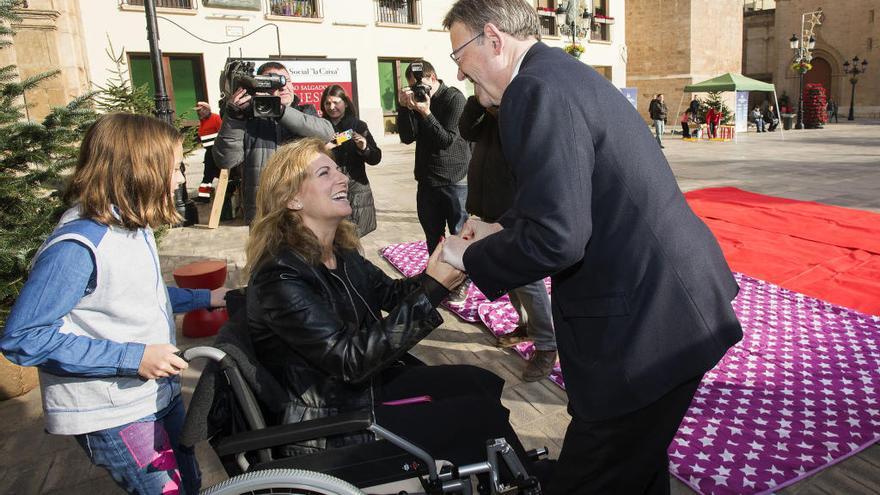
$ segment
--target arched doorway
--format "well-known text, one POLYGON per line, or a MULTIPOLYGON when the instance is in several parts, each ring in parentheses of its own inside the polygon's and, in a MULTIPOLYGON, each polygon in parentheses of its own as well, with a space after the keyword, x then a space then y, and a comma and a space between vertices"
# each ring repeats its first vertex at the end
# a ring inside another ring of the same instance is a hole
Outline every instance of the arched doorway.
POLYGON ((832 94, 831 91, 832 74, 831 65, 825 58, 817 57, 811 61, 812 69, 805 74, 805 84, 814 83, 820 84, 825 88, 826 94, 826 98, 832 94))

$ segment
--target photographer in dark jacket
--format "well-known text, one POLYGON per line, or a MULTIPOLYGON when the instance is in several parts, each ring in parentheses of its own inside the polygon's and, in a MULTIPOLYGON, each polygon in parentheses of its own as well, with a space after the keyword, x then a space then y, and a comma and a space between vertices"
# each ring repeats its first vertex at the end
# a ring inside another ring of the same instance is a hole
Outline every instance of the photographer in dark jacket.
POLYGON ((438 78, 432 64, 422 60, 424 78, 418 82, 413 75, 412 64, 407 68, 405 74, 410 86, 401 89, 398 96, 397 126, 401 141, 405 144, 416 143, 416 151, 414 175, 418 183, 417 194, 417 213, 425 235, 429 253, 434 251, 447 226, 451 234, 457 234, 466 220, 465 200, 468 188, 464 181, 471 156, 469 145, 459 134, 458 123, 466 101, 464 95, 456 88, 447 86, 438 78), (431 88, 424 102, 415 100, 412 88, 419 82, 431 88))
POLYGON ((229 169, 243 163, 243 197, 245 221, 249 224, 254 219, 256 191, 262 169, 277 147, 292 140, 305 137, 316 137, 326 142, 333 138, 334 134, 332 126, 328 121, 320 118, 312 105, 300 105, 298 97, 293 93, 293 83, 287 70, 283 64, 276 62, 268 62, 261 65, 256 72, 260 75, 283 75, 287 81, 283 87, 272 91, 271 95, 280 97, 284 114, 277 119, 248 118, 252 97, 243 89, 239 89, 228 98, 223 123, 213 146, 214 159, 217 166, 222 169, 229 169))
MULTIPOLYGON (((409 279, 393 280, 357 253, 358 241, 352 225, 344 219, 352 212, 346 199, 348 179, 336 165, 320 140, 306 139, 281 147, 262 173, 256 214, 247 246, 249 283, 246 306, 247 322, 258 360, 274 375, 290 396, 280 421, 290 423, 365 409, 374 411, 377 423, 419 445, 433 455, 459 464, 486 460, 485 440, 504 436, 521 456, 524 452, 507 420, 509 412, 499 402, 504 381, 489 371, 470 366, 395 366, 401 356, 443 322, 435 308, 464 275, 439 259, 439 249, 431 257, 423 274, 409 279)), ((298 454, 365 441, 362 435, 345 435, 287 447, 288 454, 298 454)))
POLYGON ((352 101, 340 85, 330 85, 324 89, 321 99, 321 108, 325 119, 329 120, 338 136, 347 131, 352 131, 351 137, 332 149, 335 161, 350 178, 348 186, 348 197, 352 210, 351 221, 356 225, 358 237, 362 237, 376 229, 376 215, 373 196, 367 176, 365 164, 375 165, 380 162, 382 154, 365 122, 358 119, 352 101))

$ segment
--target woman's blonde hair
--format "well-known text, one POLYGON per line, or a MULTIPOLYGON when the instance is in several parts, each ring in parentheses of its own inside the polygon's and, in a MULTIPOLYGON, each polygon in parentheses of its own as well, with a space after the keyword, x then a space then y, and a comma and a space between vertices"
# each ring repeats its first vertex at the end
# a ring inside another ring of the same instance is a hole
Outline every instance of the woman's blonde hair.
POLYGON ((83 216, 107 225, 121 225, 129 230, 177 223, 181 220, 175 209, 170 189, 175 149, 181 144, 182 136, 174 127, 153 117, 124 113, 110 113, 102 116, 89 128, 81 144, 78 161, 65 194, 65 200, 70 204, 79 203, 83 216))
MULTIPOLYGON (((309 263, 316 266, 321 263, 321 247, 316 236, 303 222, 300 212, 289 209, 287 205, 299 191, 305 181, 310 175, 310 164, 321 154, 333 158, 326 150, 323 142, 315 138, 306 138, 279 147, 262 170, 256 198, 256 215, 252 223, 246 251, 247 263, 243 271, 242 280, 246 280, 267 257, 278 253, 281 247, 291 248, 309 263)), ((345 249, 358 249, 359 243, 354 224, 344 219, 337 228, 334 240, 334 246, 345 249)))

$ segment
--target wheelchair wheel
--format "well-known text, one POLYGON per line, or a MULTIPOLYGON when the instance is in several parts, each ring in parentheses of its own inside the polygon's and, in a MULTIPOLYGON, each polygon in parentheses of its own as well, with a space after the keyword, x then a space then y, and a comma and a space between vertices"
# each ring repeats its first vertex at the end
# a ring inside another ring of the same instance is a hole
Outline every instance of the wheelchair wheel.
POLYGON ((201 491, 201 495, 230 495, 263 494, 330 495, 365 495, 362 491, 350 484, 337 478, 317 472, 295 469, 272 469, 242 474, 201 491))

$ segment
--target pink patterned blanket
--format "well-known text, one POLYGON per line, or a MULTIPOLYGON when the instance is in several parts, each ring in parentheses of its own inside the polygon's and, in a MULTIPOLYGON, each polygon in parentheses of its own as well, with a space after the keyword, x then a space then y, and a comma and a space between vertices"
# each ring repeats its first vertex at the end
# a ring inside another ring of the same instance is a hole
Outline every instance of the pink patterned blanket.
MULTIPOLYGON (((780 489, 863 450, 880 439, 880 318, 824 302, 742 274, 735 274, 741 290, 733 305, 744 328, 744 339, 727 353, 714 369, 706 373, 691 406, 669 450, 672 474, 702 494, 765 494, 780 489)), ((506 297, 490 302, 473 286, 465 303, 448 308, 469 322, 479 317, 496 336, 514 330, 517 316, 506 297)), ((396 244, 382 250, 382 255, 407 277, 423 270, 427 256, 424 242, 396 244)), ((564 389, 564 383, 558 364, 550 378, 564 389)), ((533 350, 530 343, 519 344, 517 351, 526 358, 533 350)))

